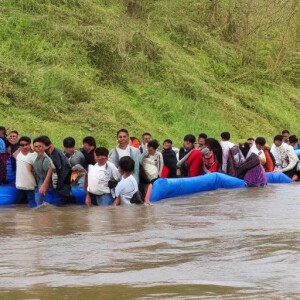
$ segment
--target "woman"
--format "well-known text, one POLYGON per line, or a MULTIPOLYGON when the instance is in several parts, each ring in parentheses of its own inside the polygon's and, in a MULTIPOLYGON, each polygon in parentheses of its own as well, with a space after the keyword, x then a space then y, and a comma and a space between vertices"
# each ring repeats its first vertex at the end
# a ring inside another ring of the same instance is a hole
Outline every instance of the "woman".
POLYGON ((213 172, 220 172, 222 171, 223 157, 222 159, 223 155, 222 148, 220 144, 216 139, 212 138, 208 138, 207 140, 206 138, 206 145, 209 150, 215 155, 213 156, 215 160, 217 165, 216 169, 217 170, 213 172))
POLYGON ((219 168, 219 164, 217 159, 213 151, 206 147, 201 150, 203 157, 203 171, 206 173, 218 172, 219 168))
POLYGON ((157 151, 159 144, 157 140, 151 140, 150 142, 149 140, 147 147, 147 151, 143 157, 142 156, 141 164, 144 172, 144 176, 146 180, 147 183, 152 183, 159 177, 161 177, 162 170, 164 165, 163 158, 161 153, 157 151))

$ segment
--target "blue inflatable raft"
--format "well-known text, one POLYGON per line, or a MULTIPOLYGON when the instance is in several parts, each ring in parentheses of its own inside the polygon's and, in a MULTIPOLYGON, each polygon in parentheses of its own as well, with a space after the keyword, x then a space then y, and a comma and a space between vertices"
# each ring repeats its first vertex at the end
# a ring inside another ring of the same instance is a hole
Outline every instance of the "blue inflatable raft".
MULTIPOLYGON (((204 175, 195 177, 171 179, 161 178, 154 182, 150 198, 150 202, 155 202, 163 199, 186 195, 191 194, 210 191, 215 190, 220 188, 231 189, 238 188, 242 188, 246 187, 244 180, 229 176, 224 174, 218 173, 211 173, 204 175)), ((282 173, 267 173, 267 179, 268 183, 291 183, 292 181, 289 177, 282 173)))
MULTIPOLYGON (((17 204, 18 199, 19 197, 19 193, 15 186, 13 185, 1 185, 0 188, 0 206, 14 205, 17 204)), ((72 195, 75 199, 75 204, 80 205, 84 205, 85 203, 85 193, 83 189, 76 186, 72 186, 72 195)), ((45 202, 46 202, 53 205, 58 206, 62 205, 62 197, 57 193, 49 191, 46 195, 45 198, 45 202)), ((36 207, 36 203, 34 202, 30 202, 32 203, 28 203, 28 206, 32 208, 36 207)))

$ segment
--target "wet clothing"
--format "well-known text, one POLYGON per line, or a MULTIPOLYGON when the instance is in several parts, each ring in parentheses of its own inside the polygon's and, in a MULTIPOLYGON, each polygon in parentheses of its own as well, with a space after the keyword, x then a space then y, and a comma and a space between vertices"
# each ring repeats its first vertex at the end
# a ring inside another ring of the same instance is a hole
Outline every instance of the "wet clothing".
POLYGON ((57 175, 57 186, 55 189, 57 192, 63 196, 68 197, 71 195, 71 186, 70 182, 71 172, 71 167, 68 160, 61 150, 54 148, 52 152, 49 156, 51 159, 55 167, 57 175))
POLYGON ((108 183, 111 179, 114 179, 115 181, 119 181, 119 174, 118 170, 113 163, 109 162, 108 161, 105 165, 101 166, 99 166, 97 162, 95 165, 89 165, 88 170, 88 184, 87 191, 96 195, 109 194, 111 193, 108 183))
POLYGON ((260 164, 247 171, 244 177, 245 183, 246 183, 248 187, 254 187, 263 186, 267 185, 267 179, 265 171, 261 164, 260 164))
POLYGON ((36 153, 29 153, 25 155, 21 152, 20 151, 16 157, 17 166, 16 177, 16 188, 20 190, 34 190, 36 186, 36 181, 33 172, 32 166, 37 157, 36 153))
POLYGON ((121 180, 116 187, 116 197, 120 197, 120 199, 121 205, 128 204, 126 205, 131 204, 130 200, 133 196, 138 190, 138 185, 135 179, 136 178, 131 175, 126 178, 121 177, 123 178, 121 180))
MULTIPOLYGON (((44 156, 40 157, 36 157, 35 161, 33 162, 33 166, 34 174, 36 181, 39 186, 41 186, 45 179, 49 168, 53 168, 53 164, 50 159, 45 153, 44 156)), ((51 187, 51 182, 50 185, 51 187)))

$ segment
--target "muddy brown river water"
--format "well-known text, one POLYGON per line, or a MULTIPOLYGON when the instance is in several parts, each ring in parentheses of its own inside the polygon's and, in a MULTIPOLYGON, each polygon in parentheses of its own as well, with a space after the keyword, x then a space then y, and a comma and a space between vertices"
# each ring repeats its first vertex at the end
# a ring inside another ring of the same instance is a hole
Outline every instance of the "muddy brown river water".
POLYGON ((300 299, 300 183, 286 185, 271 185, 264 188, 258 188, 231 190, 221 190, 157 202, 150 206, 92 208, 73 206, 59 208, 48 206, 38 209, 31 210, 24 206, 0 208, 0 299, 141 299, 300 299))

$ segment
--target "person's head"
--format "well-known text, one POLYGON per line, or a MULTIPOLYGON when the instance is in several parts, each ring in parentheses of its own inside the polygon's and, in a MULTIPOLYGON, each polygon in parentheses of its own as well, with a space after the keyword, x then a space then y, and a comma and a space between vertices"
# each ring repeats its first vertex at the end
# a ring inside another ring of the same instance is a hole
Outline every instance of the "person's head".
POLYGON ((104 165, 107 162, 109 153, 108 149, 104 147, 99 147, 95 149, 94 154, 95 161, 100 165, 104 165))
POLYGON ((64 152, 67 156, 70 156, 74 154, 75 148, 75 139, 72 137, 68 137, 63 140, 64 152))
POLYGON ((171 139, 168 139, 164 140, 163 145, 163 149, 165 150, 173 148, 172 147, 173 142, 172 141, 171 139))
POLYGON ((6 128, 4 126, 0 126, 0 138, 4 137, 5 139, 6 135, 6 128))
POLYGON ((213 151, 214 154, 217 159, 218 162, 221 166, 223 161, 222 158, 223 153, 222 152, 222 148, 218 140, 217 140, 213 138, 207 138, 206 141, 207 148, 209 148, 209 150, 213 151))
POLYGON ((130 137, 130 146, 137 148, 141 147, 140 146, 140 141, 135 137, 130 137))
POLYGON ((14 145, 18 143, 18 132, 14 130, 15 131, 10 131, 8 135, 7 134, 7 139, 11 145, 14 145))
POLYGON ((83 138, 82 144, 82 148, 88 153, 89 153, 94 150, 95 150, 96 146, 96 142, 94 137, 90 136, 86 136, 88 137, 83 138))
POLYGON ((155 154, 157 149, 158 149, 159 145, 158 141, 154 139, 154 140, 149 141, 147 147, 148 152, 150 155, 154 155, 155 154))
POLYGON ((134 160, 130 157, 129 156, 125 156, 121 158, 119 162, 119 168, 118 168, 121 175, 123 175, 125 173, 129 174, 128 175, 134 171, 135 164, 134 160))
POLYGON ((276 135, 273 140, 274 143, 276 147, 280 147, 282 145, 283 141, 283 136, 281 135, 276 135))
POLYGON ((41 136, 38 138, 42 139, 47 148, 50 147, 50 146, 52 143, 49 137, 45 135, 41 136))
POLYGON ((294 147, 297 146, 298 146, 298 137, 297 139, 296 135, 291 135, 289 138, 289 144, 294 147))
POLYGON ((222 141, 229 141, 231 137, 229 132, 223 132, 222 131, 221 136, 222 141))
POLYGON ((251 148, 256 140, 252 137, 251 137, 247 139, 247 142, 250 148, 251 148))
POLYGON ((198 137, 198 142, 199 148, 201 148, 205 147, 206 143, 207 135, 204 133, 200 133, 198 137))
POLYGON ((38 137, 33 140, 33 147, 35 152, 36 152, 38 156, 43 156, 43 155, 46 151, 48 148, 48 147, 45 143, 44 137, 42 136, 38 137))
POLYGON ((287 130, 283 130, 282 133, 283 138, 283 142, 288 143, 289 141, 290 132, 287 130))
POLYGON ((149 141, 153 140, 152 139, 152 135, 150 133, 146 132, 142 134, 142 141, 145 146, 149 141))
POLYGON ((129 144, 129 133, 127 129, 120 129, 117 133, 117 137, 118 143, 120 148, 126 148, 129 144))
POLYGON ((189 134, 184 137, 184 142, 183 144, 185 149, 188 150, 189 150, 194 148, 194 144, 196 140, 195 136, 191 134, 189 134))
POLYGON ((257 137, 255 140, 256 147, 258 150, 262 150, 266 143, 266 141, 264 137, 257 137))
POLYGON ((204 159, 208 159, 212 157, 213 155, 213 151, 208 148, 209 147, 204 147, 201 151, 202 154, 204 159))
POLYGON ((31 138, 30 138, 26 136, 22 136, 19 140, 20 151, 24 154, 25 153, 29 153, 31 150, 31 138))

